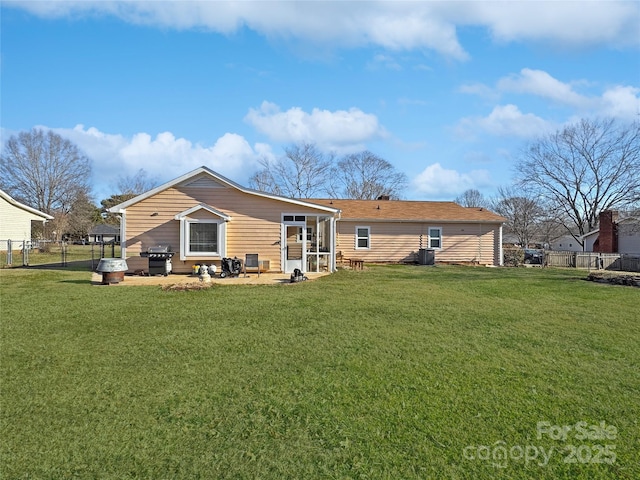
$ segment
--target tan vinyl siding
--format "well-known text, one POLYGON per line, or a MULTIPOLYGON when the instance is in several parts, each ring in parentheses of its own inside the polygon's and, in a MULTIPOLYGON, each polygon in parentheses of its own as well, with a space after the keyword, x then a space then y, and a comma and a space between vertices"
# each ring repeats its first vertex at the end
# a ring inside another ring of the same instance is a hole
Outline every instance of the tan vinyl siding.
POLYGON ((355 222, 338 221, 337 226, 337 240, 336 251, 341 252, 345 258, 358 258, 372 262, 410 262, 416 260, 419 247, 419 238, 424 229, 421 225, 409 223, 377 223, 367 224, 361 221, 355 222), (370 227, 370 249, 355 249, 356 226, 361 227, 370 227))
MULTIPOLYGON (((270 270, 281 271, 281 231, 282 213, 313 214, 324 214, 314 209, 241 192, 233 188, 214 188, 184 187, 176 186, 160 192, 131 206, 126 209, 126 250, 129 270, 146 269, 147 260, 139 257, 140 252, 145 251, 148 247, 160 244, 170 244, 177 253, 180 247, 180 221, 174 219, 176 215, 202 203, 210 206, 232 218, 226 225, 226 257, 236 256, 243 260, 247 253, 258 253, 261 260, 270 260, 270 270)), ((219 258, 203 257, 191 257, 183 262, 178 252, 172 260, 174 273, 189 273, 195 263, 219 264, 219 258)), ((200 210, 193 213, 188 217, 201 219, 218 217, 205 210, 200 210)))
POLYGON ((417 262, 417 254, 420 247, 420 237, 422 233, 422 248, 428 248, 428 228, 433 227, 442 227, 442 248, 435 251, 436 261, 449 262, 476 262, 482 264, 499 264, 497 249, 499 225, 479 224, 424 223, 400 222, 373 222, 368 225, 362 221, 353 222, 339 221, 337 227, 337 243, 336 250, 346 258, 359 258, 371 262, 417 262), (370 226, 370 249, 355 249, 355 226, 370 226))
POLYGON ((498 264, 498 258, 495 252, 499 226, 482 224, 450 224, 443 226, 443 246, 442 250, 436 252, 436 260, 456 262, 472 262, 482 264, 498 264))

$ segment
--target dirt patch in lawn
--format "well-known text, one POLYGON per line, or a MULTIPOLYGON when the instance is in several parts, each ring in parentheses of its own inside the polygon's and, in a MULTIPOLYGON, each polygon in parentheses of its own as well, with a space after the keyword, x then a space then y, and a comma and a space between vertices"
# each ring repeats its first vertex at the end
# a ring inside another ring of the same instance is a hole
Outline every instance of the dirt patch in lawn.
POLYGON ((587 280, 602 283, 617 285, 640 287, 640 274, 631 272, 606 272, 601 271, 597 272, 592 272, 588 275, 587 280))

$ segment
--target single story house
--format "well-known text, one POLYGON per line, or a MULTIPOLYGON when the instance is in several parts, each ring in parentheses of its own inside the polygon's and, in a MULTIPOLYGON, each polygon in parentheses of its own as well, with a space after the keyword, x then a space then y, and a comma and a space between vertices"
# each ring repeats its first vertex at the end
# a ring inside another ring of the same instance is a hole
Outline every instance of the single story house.
POLYGON ((120 243, 120 229, 121 228, 106 224, 98 224, 91 229, 88 233, 88 239, 90 243, 107 243, 111 242, 120 243))
POLYGON ((434 249, 436 261, 455 262, 472 262, 495 265, 502 264, 501 239, 503 218, 485 209, 463 207, 453 202, 420 202, 392 200, 369 201, 325 199, 291 199, 245 188, 204 166, 113 207, 108 211, 121 215, 121 249, 130 271, 147 269, 147 259, 140 256, 151 247, 168 244, 175 253, 172 261, 174 273, 190 273, 195 264, 219 264, 222 258, 235 256, 244 260, 246 254, 257 254, 270 271, 290 273, 297 267, 305 272, 335 271, 337 254, 370 262, 390 262, 415 261, 420 248, 434 249))
POLYGON ((484 208, 464 207, 449 201, 413 201, 393 200, 382 196, 379 200, 315 199, 308 201, 341 209, 337 224, 335 249, 345 257, 362 259, 366 262, 417 262, 420 249, 434 249, 435 262, 470 263, 498 266, 502 264, 502 226, 504 218, 484 208))
POLYGON ((147 259, 139 256, 151 247, 168 246, 176 253, 172 259, 172 268, 175 273, 190 273, 194 264, 219 264, 222 258, 236 256, 244 261, 245 254, 258 254, 266 270, 291 272, 296 268, 307 271, 333 271, 335 267, 335 222, 339 215, 338 208, 313 204, 309 202, 281 197, 245 188, 203 166, 138 196, 113 207, 108 210, 121 216, 121 250, 130 271, 148 269, 147 259), (307 231, 313 231, 313 242, 308 241, 307 231))
MULTIPOLYGON (((0 190, 0 251, 7 251, 8 240, 23 242, 32 240, 32 222, 37 222, 44 223, 49 220, 53 220, 53 217, 47 214, 21 203, 14 199, 4 191, 0 190)), ((13 249, 18 248, 14 244, 13 249)))
POLYGON ((588 252, 640 254, 640 218, 631 216, 619 219, 619 212, 611 210, 605 210, 599 214, 599 228, 585 234, 582 238, 584 242, 584 251, 588 252))

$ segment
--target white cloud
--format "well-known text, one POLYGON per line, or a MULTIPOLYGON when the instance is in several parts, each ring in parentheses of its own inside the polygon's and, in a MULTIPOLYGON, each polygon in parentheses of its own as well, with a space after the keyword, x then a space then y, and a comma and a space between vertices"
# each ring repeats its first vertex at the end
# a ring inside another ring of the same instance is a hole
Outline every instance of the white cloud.
MULTIPOLYGON (((269 146, 264 144, 257 144, 252 147, 242 136, 227 132, 211 146, 200 145, 183 138, 177 138, 170 132, 159 133, 154 137, 146 133, 138 133, 129 138, 116 134, 104 133, 93 127, 87 129, 81 124, 72 129, 60 128, 50 129, 76 144, 93 162, 93 183, 97 201, 114 193, 118 178, 133 175, 140 169, 146 170, 150 177, 157 177, 160 182, 168 181, 200 166, 204 165, 245 185, 248 176, 257 166, 257 159, 264 157, 271 158, 273 155, 269 146)), ((49 127, 36 127, 46 129, 49 127)))
POLYGON ((359 25, 363 32, 374 44, 395 50, 406 49, 413 49, 425 47, 433 49, 446 56, 462 60, 467 58, 467 54, 459 44, 454 23, 439 14, 437 4, 430 4, 426 2, 405 3, 395 2, 382 2, 375 4, 364 2, 363 8, 369 13, 364 15, 359 25))
POLYGON ((439 163, 434 163, 425 168, 422 172, 417 175, 412 182, 412 187, 418 194, 426 196, 431 199, 442 198, 447 198, 451 199, 468 189, 474 188, 477 189, 491 185, 490 175, 487 170, 474 170, 467 173, 461 173, 456 170, 443 168, 439 163))
POLYGON ((376 116, 372 114, 367 114, 356 108, 345 110, 332 111, 315 108, 309 113, 298 107, 293 107, 283 113, 277 105, 264 101, 259 109, 250 109, 244 120, 274 141, 286 143, 314 143, 326 150, 340 150, 361 145, 365 142, 385 136, 385 131, 379 124, 376 116))
POLYGON ((389 55, 377 54, 373 57, 372 61, 368 62, 367 67, 370 70, 377 70, 382 69, 400 71, 402 70, 402 67, 398 61, 393 57, 389 55))
POLYGON ((596 45, 636 46, 640 44, 638 29, 640 22, 640 9, 637 2, 630 2, 624 1, 603 1, 521 2, 459 2, 467 9, 466 20, 469 24, 487 26, 496 40, 504 42, 528 40, 548 42, 559 48, 566 47, 583 48, 596 45))
MULTIPOLYGON (((554 105, 567 106, 573 108, 575 112, 572 119, 584 117, 611 117, 625 121, 631 121, 636 118, 640 109, 640 88, 624 85, 617 85, 609 86, 599 94, 584 94, 577 92, 575 86, 586 86, 593 90, 597 86, 582 80, 573 80, 569 82, 563 82, 555 78, 545 71, 525 68, 517 74, 512 74, 497 80, 495 89, 480 83, 462 85, 457 89, 461 93, 477 95, 488 100, 496 101, 502 96, 512 93, 535 96, 550 102, 554 105)), ((510 105, 502 107, 496 107, 490 116, 494 120, 501 116, 509 115, 522 121, 522 114, 518 114, 517 107, 510 105)), ((467 124, 469 119, 465 119, 460 123, 467 124)), ((513 127, 518 129, 518 124, 513 127)))
POLYGON ((457 132, 460 136, 467 137, 472 137, 478 132, 488 133, 496 136, 513 136, 521 138, 529 138, 537 136, 550 130, 554 126, 543 119, 531 113, 527 114, 522 113, 516 105, 497 105, 487 117, 468 117, 461 120, 457 127, 457 132))
POLYGON ((608 116, 627 121, 633 120, 638 113, 640 102, 640 89, 636 87, 623 85, 615 85, 607 87, 600 95, 588 95, 577 92, 573 86, 578 85, 587 85, 593 89, 594 85, 589 85, 583 80, 576 80, 569 82, 563 82, 553 77, 545 71, 525 68, 518 74, 513 74, 498 80, 495 90, 482 84, 464 85, 458 90, 463 93, 477 94, 489 98, 492 91, 497 95, 508 93, 529 94, 548 100, 557 105, 565 105, 576 109, 578 115, 587 116, 608 116))
POLYGON ((635 120, 640 112, 640 88, 628 86, 614 86, 606 91, 599 100, 599 109, 602 115, 610 117, 624 119, 630 121, 635 120))
POLYGON ((492 101, 497 101, 500 96, 498 92, 494 89, 484 84, 480 83, 472 83, 468 84, 464 84, 457 88, 458 92, 465 94, 475 95, 480 97, 492 101))
POLYGON ((211 1, 188 2, 168 1, 159 2, 121 1, 51 1, 45 2, 29 2, 7 1, 8 5, 25 9, 34 14, 44 17, 72 17, 108 14, 130 23, 177 29, 205 29, 224 34, 232 34, 243 28, 249 28, 266 37, 348 48, 370 45, 380 46, 392 50, 405 50, 427 48, 457 59, 463 59, 467 56, 456 38, 455 25, 439 14, 432 4, 413 2, 329 2, 247 1, 233 2, 211 1))
POLYGON ((523 68, 519 75, 512 75, 499 80, 497 86, 498 90, 502 91, 531 94, 551 100, 557 103, 569 105, 580 108, 587 108, 592 101, 588 98, 575 92, 570 84, 564 83, 553 77, 545 71, 523 68))
POLYGON ((463 60, 468 57, 457 36, 456 28, 469 26, 487 28, 496 40, 502 42, 526 41, 547 42, 559 47, 566 46, 580 48, 597 45, 621 46, 640 45, 638 30, 640 11, 637 2, 618 1, 596 2, 471 2, 323 2, 251 1, 233 2, 211 1, 188 2, 164 1, 49 1, 40 2, 4 1, 6 5, 21 8, 43 17, 72 17, 108 14, 131 23, 178 29, 204 29, 223 34, 231 34, 243 28, 249 28, 267 37, 334 47, 350 48, 371 45, 391 50, 433 50, 446 57, 463 60))

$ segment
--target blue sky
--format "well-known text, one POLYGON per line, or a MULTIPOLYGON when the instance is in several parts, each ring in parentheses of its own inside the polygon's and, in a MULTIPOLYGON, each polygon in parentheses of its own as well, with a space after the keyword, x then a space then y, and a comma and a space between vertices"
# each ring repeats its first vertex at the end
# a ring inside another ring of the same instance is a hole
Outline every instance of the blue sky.
POLYGON ((76 143, 93 161, 93 191, 96 202, 115 192, 118 176, 134 175, 141 167, 162 183, 204 164, 245 186, 261 158, 276 159, 291 143, 310 142, 339 155, 367 149, 388 160, 410 178, 406 199, 449 200, 472 187, 490 197, 500 185, 509 184, 520 151, 527 142, 583 117, 611 116, 628 123, 640 116, 640 1, 565 2, 275 2, 181 2, 3 1, 1 5, 1 130, 3 143, 12 134, 35 127, 52 129, 76 143))

